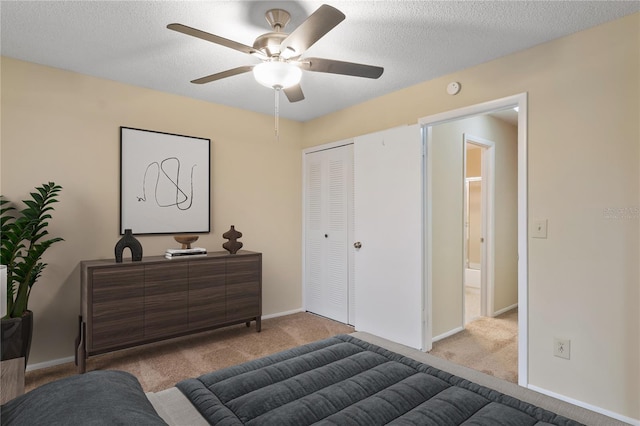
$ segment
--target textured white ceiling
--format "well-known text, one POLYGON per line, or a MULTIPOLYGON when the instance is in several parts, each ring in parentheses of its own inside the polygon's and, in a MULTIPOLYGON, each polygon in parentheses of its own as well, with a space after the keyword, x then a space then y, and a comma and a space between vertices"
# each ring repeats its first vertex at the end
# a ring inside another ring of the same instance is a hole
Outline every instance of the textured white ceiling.
MULTIPOLYGON (((260 35, 270 30, 264 16, 266 10, 277 7, 290 11, 292 18, 285 31, 289 33, 324 2, 315 1, 2 1, 0 5, 0 53, 5 56, 162 91, 267 114, 273 114, 273 92, 255 82, 251 72, 203 85, 193 85, 190 80, 242 65, 255 64, 258 60, 248 55, 166 29, 167 24, 177 22, 249 45, 260 35)), ((301 84, 307 99, 291 105, 283 95, 280 105, 281 116, 300 121, 306 121, 388 93, 499 57, 639 11, 640 1, 325 1, 345 13, 346 19, 309 49, 305 55, 383 66, 384 74, 377 80, 330 74, 305 72, 301 84)))

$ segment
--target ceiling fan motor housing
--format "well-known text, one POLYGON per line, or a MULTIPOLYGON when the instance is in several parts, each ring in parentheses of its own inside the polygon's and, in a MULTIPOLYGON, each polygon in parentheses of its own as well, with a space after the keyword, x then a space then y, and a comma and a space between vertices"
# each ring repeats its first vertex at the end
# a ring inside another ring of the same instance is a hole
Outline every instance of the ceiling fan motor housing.
POLYGON ((282 9, 270 9, 265 14, 265 18, 273 30, 273 32, 266 33, 256 38, 253 45, 254 48, 260 51, 269 57, 280 56, 281 52, 280 47, 283 41, 287 38, 288 34, 283 32, 284 27, 290 22, 290 14, 286 11, 282 9))
POLYGON ((280 32, 270 32, 264 34, 257 37, 253 45, 255 49, 263 53, 269 57, 276 56, 280 56, 280 46, 282 42, 286 38, 288 34, 280 32))
POLYGON ((270 9, 265 13, 265 17, 267 21, 273 30, 277 32, 282 30, 290 21, 290 14, 286 11, 282 9, 270 9))

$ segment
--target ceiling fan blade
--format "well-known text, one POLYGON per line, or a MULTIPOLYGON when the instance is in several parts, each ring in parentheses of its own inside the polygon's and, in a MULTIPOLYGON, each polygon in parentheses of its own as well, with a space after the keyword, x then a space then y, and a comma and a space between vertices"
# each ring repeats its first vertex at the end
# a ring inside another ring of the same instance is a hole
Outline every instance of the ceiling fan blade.
POLYGON ((245 53, 256 55, 263 59, 267 59, 263 54, 254 48, 219 36, 178 23, 174 23, 167 25, 168 29, 205 40, 217 44, 245 53))
POLYGON ((291 33, 287 37, 281 44, 281 52, 283 52, 283 56, 290 57, 296 57, 302 55, 306 50, 327 33, 345 19, 345 15, 337 9, 328 5, 322 5, 291 33), (289 48, 289 54, 284 54, 289 48))
POLYGON ((191 81, 191 83, 198 84, 203 84, 211 82, 236 75, 248 72, 252 70, 254 66, 243 66, 234 68, 197 79, 191 81))
POLYGON ((301 68, 309 71, 329 73, 340 74, 361 77, 376 79, 382 75, 384 68, 380 67, 362 64, 319 58, 305 58, 298 64, 301 68))
POLYGON ((293 102, 297 102, 305 99, 305 98, 300 85, 298 84, 299 85, 292 86, 283 90, 289 101, 293 103, 293 102))

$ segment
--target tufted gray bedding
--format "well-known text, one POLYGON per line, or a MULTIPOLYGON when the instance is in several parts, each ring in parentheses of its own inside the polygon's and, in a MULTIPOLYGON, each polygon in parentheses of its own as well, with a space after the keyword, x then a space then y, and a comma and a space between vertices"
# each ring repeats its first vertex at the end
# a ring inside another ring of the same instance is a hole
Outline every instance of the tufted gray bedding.
POLYGON ((210 424, 218 425, 304 425, 313 424, 336 425, 492 425, 581 425, 576 422, 551 412, 350 336, 340 335, 239 365, 180 382, 177 386, 210 424))
POLYGON ((85 374, 71 376, 51 382, 18 397, 1 406, 0 415, 2 426, 106 426, 123 425, 166 426, 167 424, 157 413, 152 405, 146 397, 138 380, 132 374, 122 371, 93 371, 85 374))

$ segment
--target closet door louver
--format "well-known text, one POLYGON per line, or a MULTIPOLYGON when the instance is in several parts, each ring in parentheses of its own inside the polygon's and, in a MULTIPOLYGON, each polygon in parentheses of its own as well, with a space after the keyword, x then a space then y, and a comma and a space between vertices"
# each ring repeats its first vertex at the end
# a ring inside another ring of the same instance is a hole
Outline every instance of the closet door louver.
POLYGON ((349 279, 350 221, 351 215, 350 202, 353 184, 352 161, 352 144, 337 148, 306 154, 305 163, 306 174, 305 179, 305 303, 308 311, 345 323, 349 323, 349 279))

